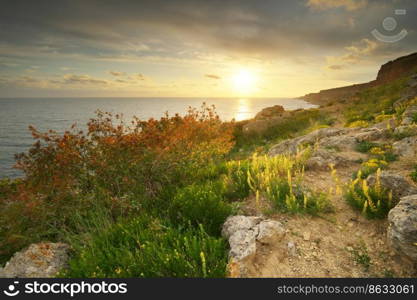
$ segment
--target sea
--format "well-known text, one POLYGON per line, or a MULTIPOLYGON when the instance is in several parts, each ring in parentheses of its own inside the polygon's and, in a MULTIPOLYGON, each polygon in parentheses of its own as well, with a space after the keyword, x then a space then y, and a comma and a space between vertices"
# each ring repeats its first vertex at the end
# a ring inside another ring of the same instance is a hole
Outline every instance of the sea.
POLYGON ((14 154, 28 151, 34 141, 27 126, 32 125, 40 131, 54 130, 61 133, 70 128, 73 123, 77 124, 77 128, 84 129, 88 121, 95 116, 96 110, 122 114, 124 120, 128 120, 135 116, 141 119, 158 118, 162 116, 167 112, 172 115, 176 113, 185 114, 188 107, 200 108, 203 103, 215 106, 218 114, 222 120, 234 120, 238 121, 253 118, 261 109, 275 105, 281 105, 287 110, 293 110, 301 108, 311 108, 316 106, 300 99, 278 98, 0 98, 0 178, 14 178, 23 176, 22 172, 13 168, 15 163, 14 154))

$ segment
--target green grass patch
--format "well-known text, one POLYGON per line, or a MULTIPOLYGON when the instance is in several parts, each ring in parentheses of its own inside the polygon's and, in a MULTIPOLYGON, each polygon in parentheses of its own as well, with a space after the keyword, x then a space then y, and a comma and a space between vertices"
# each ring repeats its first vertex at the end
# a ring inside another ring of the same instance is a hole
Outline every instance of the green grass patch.
POLYGON ((191 227, 176 228, 163 223, 158 220, 147 217, 137 217, 132 219, 119 222, 105 228, 90 228, 88 233, 81 239, 72 239, 72 245, 75 253, 69 263, 69 268, 61 273, 61 277, 85 278, 148 277, 224 277, 226 272, 227 258, 227 242, 221 238, 208 235, 201 226, 197 228, 191 227))

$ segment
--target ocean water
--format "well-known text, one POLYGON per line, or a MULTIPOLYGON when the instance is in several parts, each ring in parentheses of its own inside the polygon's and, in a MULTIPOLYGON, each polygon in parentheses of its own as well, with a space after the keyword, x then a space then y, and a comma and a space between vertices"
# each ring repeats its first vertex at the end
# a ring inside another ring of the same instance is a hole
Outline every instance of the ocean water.
POLYGON ((17 177, 22 175, 19 171, 12 168, 15 162, 14 154, 27 151, 34 142, 28 129, 29 124, 41 131, 54 130, 58 132, 62 132, 69 128, 72 124, 77 123, 77 127, 83 129, 86 123, 94 116, 97 109, 115 113, 122 113, 127 120, 134 116, 144 119, 161 117, 167 111, 171 114, 179 113, 184 114, 189 106, 199 108, 203 102, 216 106, 216 110, 222 120, 230 120, 234 118, 238 121, 251 118, 263 108, 279 104, 287 110, 302 108, 310 108, 315 106, 300 99, 274 98, 215 98, 211 99, 199 98, 55 98, 15 98, 11 99, 5 98, 0 98, 0 178, 7 177, 17 177))

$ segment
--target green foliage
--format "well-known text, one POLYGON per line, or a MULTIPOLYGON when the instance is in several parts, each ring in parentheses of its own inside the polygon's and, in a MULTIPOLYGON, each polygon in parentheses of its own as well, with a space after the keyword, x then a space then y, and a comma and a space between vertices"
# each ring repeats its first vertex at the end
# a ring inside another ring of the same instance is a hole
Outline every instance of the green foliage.
POLYGON ((69 268, 59 276, 80 278, 89 277, 194 277, 225 277, 227 261, 227 248, 226 241, 221 238, 211 237, 204 231, 202 226, 195 228, 190 227, 178 228, 172 227, 157 220, 142 216, 129 220, 125 220, 103 228, 89 228, 88 233, 80 239, 71 241, 75 253, 69 264, 69 268))
POLYGON ((350 205, 356 209, 361 210, 363 215, 364 215, 368 218, 385 218, 387 215, 390 209, 394 207, 392 199, 392 192, 382 187, 380 180, 380 169, 377 169, 376 182, 372 187, 368 186, 367 180, 362 177, 360 171, 358 174, 356 179, 350 182, 350 183, 345 194, 345 198, 350 205))
POLYGON ((261 196, 266 198, 273 206, 276 210, 287 212, 316 214, 327 211, 331 208, 329 202, 325 194, 315 192, 308 190, 301 185, 304 169, 303 163, 307 158, 309 150, 305 150, 303 154, 296 157, 292 157, 284 155, 278 155, 274 157, 260 156, 262 157, 254 156, 251 161, 251 166, 248 172, 248 182, 251 189, 255 194, 257 199, 261 196))
POLYGON ((356 151, 363 153, 368 153, 373 147, 377 147, 378 145, 379 144, 367 141, 362 141, 358 143, 357 143, 356 147, 356 151))
MULTIPOLYGON (((17 166, 26 173, 25 179, 18 183, 2 181, 0 187, 0 263, 6 261, 12 253, 33 242, 43 240, 58 241, 69 232, 76 236, 82 229, 77 226, 76 216, 80 215, 87 219, 91 217, 91 212, 99 208, 108 211, 112 220, 146 214, 166 218, 177 190, 193 183, 198 184, 203 194, 206 189, 204 182, 208 180, 218 180, 222 173, 227 173, 226 167, 219 163, 233 146, 232 123, 222 123, 213 109, 203 106, 201 112, 191 108, 185 116, 165 116, 158 120, 142 121, 136 118, 128 125, 120 116, 98 112, 97 117, 89 122, 87 133, 80 132, 74 127, 62 134, 51 131, 44 134, 31 127, 32 134, 37 141, 29 151, 17 156, 17 166)), ((218 223, 230 210, 230 206, 223 201, 219 202, 211 193, 206 204, 199 199, 183 199, 185 203, 178 211, 185 222, 188 217, 195 223, 202 222, 212 232, 216 231, 209 226, 219 227, 218 223)))
POLYGON ((223 180, 224 190, 225 197, 231 200, 242 200, 249 196, 250 192, 250 188, 248 182, 248 171, 250 167, 250 163, 248 159, 244 161, 230 161, 226 163, 227 171, 227 175, 223 176, 223 180))
POLYGON ((232 208, 230 204, 225 201, 225 197, 223 195, 223 188, 220 182, 208 182, 204 184, 195 184, 179 189, 175 196, 173 198, 169 208, 169 213, 171 221, 175 224, 186 226, 189 223, 195 226, 202 225, 208 233, 215 235, 220 235, 221 227, 225 220, 232 212, 232 208))
POLYGON ((252 133, 243 132, 244 123, 236 124, 235 131, 234 133, 236 142, 234 149, 234 153, 241 149, 248 149, 252 151, 257 147, 273 142, 293 137, 310 131, 319 126, 330 126, 334 121, 327 113, 319 109, 310 109, 308 110, 299 110, 290 112, 289 116, 274 120, 269 122, 268 126, 264 129, 257 132, 250 132, 252 133))
POLYGON ((400 98, 401 94, 407 83, 407 78, 402 78, 390 83, 366 89, 366 90, 359 92, 357 98, 345 109, 344 114, 346 121, 346 125, 348 126, 352 123, 359 121, 373 122, 377 116, 383 112, 383 114, 391 114, 395 112, 393 106, 394 102, 400 98))

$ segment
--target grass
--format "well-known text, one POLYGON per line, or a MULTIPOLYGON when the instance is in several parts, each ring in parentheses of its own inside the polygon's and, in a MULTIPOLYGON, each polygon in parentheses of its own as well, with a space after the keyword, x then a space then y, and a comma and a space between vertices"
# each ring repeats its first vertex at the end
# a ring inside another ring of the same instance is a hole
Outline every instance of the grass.
POLYGON ((350 126, 356 122, 361 126, 366 123, 374 122, 377 116, 381 114, 392 114, 396 112, 393 105, 400 97, 403 90, 406 86, 408 78, 402 78, 387 84, 386 84, 370 88, 363 91, 359 92, 355 100, 350 103, 345 109, 344 114, 346 121, 346 126, 350 126))
POLYGON ((362 242, 359 246, 355 247, 350 251, 354 260, 356 261, 356 263, 362 266, 365 272, 368 272, 372 264, 366 245, 362 242))
POLYGON ((306 150, 303 155, 296 156, 280 155, 271 158, 266 156, 254 156, 251 162, 251 166, 248 172, 248 182, 251 189, 259 202, 259 197, 263 197, 270 202, 274 210, 283 212, 317 214, 330 211, 331 207, 326 194, 312 191, 301 185, 304 169, 303 163, 308 158, 308 154, 306 150))
POLYGON ((281 140, 291 138, 308 132, 323 126, 328 126, 332 125, 334 121, 327 112, 317 109, 291 111, 289 116, 278 120, 275 120, 269 124, 266 129, 260 130, 255 132, 247 133, 243 131, 244 123, 237 124, 234 134, 236 138, 236 143, 232 153, 234 156, 238 156, 241 149, 246 156, 257 148, 275 143, 281 140))
POLYGON ((221 238, 208 235, 201 226, 197 227, 185 227, 179 228, 163 223, 157 219, 142 216, 131 219, 127 219, 104 227, 90 227, 87 234, 82 239, 71 237, 71 243, 75 253, 69 263, 69 268, 61 273, 60 277, 86 278, 127 277, 225 277, 227 261, 227 242, 221 238))
POLYGON ((178 190, 176 194, 173 198, 170 204, 169 211, 170 219, 173 224, 184 226, 188 224, 191 224, 197 227, 201 224, 203 224, 207 232, 216 236, 220 235, 222 225, 228 216, 232 214, 232 206, 226 201, 221 183, 217 182, 207 182, 203 184, 194 184, 178 190))
POLYGON ((364 216, 370 219, 377 218, 381 219, 386 217, 390 209, 394 207, 392 199, 392 192, 382 187, 380 180, 380 175, 381 169, 377 169, 376 181, 373 186, 368 186, 367 180, 362 177, 360 172, 358 173, 357 178, 351 181, 347 188, 345 195, 346 201, 354 208, 362 212, 364 216))

